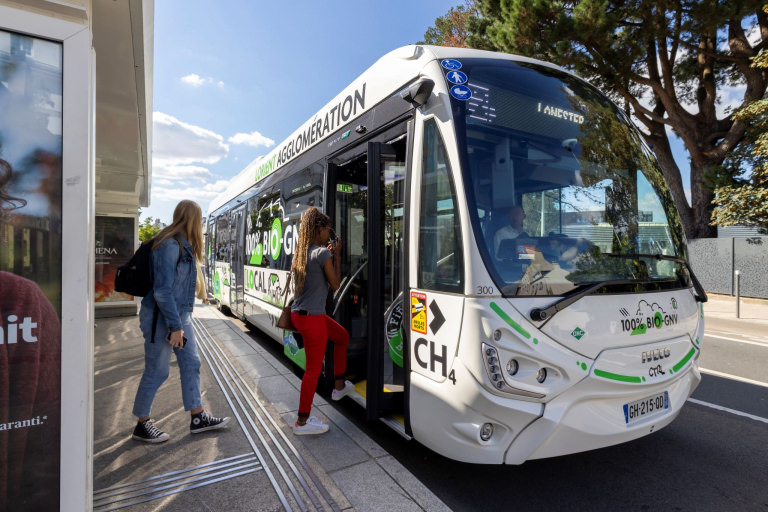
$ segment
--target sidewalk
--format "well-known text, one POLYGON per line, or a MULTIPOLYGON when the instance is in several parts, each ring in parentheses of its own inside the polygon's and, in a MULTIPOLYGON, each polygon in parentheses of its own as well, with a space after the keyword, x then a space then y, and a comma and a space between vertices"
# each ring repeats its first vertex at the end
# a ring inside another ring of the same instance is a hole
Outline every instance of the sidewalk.
POLYGON ((195 305, 195 331, 202 362, 201 385, 204 406, 215 415, 233 417, 228 429, 189 435, 189 414, 183 411, 178 367, 173 356, 169 378, 159 391, 153 407, 153 418, 159 427, 170 434, 170 440, 159 445, 143 444, 130 438, 136 421, 131 414, 134 395, 143 369, 143 340, 138 325, 138 317, 99 319, 96 327, 94 425, 94 510, 162 511, 319 510, 414 510, 450 510, 398 462, 317 394, 312 412, 331 425, 330 433, 317 436, 295 436, 291 429, 298 404, 300 381, 285 364, 268 353, 229 319, 212 307, 195 305))
POLYGON ((739 306, 739 317, 736 316, 736 298, 732 296, 708 293, 708 301, 703 304, 705 322, 705 327, 708 331, 710 328, 725 329, 736 331, 744 331, 765 336, 768 332, 768 300, 751 298, 741 298, 739 306))

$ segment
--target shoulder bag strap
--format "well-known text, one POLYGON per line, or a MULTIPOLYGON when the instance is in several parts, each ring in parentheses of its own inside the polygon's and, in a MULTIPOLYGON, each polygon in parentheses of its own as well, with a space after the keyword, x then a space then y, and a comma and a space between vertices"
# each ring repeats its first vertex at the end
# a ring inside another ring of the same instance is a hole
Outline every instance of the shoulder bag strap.
POLYGON ((288 292, 290 288, 290 284, 292 275, 292 272, 289 272, 289 275, 287 279, 286 286, 283 296, 283 307, 285 307, 287 298, 288 292))

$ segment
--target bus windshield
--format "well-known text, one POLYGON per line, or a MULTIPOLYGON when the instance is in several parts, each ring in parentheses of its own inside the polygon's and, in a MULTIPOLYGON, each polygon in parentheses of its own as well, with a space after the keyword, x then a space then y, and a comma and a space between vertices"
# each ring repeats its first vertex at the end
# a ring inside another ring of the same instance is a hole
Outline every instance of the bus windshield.
POLYGON ((651 154, 626 116, 601 93, 577 77, 542 65, 501 60, 463 59, 461 71, 466 75, 471 96, 451 100, 472 224, 487 267, 505 296, 564 295, 580 287, 606 281, 627 281, 634 291, 687 287, 688 275, 682 263, 650 256, 662 255, 686 259, 683 227, 662 174, 651 154))

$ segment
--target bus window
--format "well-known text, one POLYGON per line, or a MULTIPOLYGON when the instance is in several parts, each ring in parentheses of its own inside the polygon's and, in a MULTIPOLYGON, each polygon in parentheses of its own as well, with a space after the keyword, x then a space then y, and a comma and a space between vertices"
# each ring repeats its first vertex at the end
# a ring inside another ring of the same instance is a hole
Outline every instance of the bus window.
POLYGON ((276 184, 272 193, 266 192, 252 198, 248 201, 246 260, 251 265, 272 269, 289 270, 293 253, 298 242, 299 229, 302 213, 312 206, 322 207, 323 166, 316 163, 276 184))
POLYGON ((216 261, 229 263, 229 248, 230 238, 229 233, 230 229, 228 217, 223 215, 218 218, 216 223, 215 256, 216 261))
POLYGON ((425 122, 422 174, 420 222, 418 284, 419 288, 440 291, 463 292, 461 238, 460 224, 456 207, 456 197, 454 184, 448 164, 443 141, 433 118, 425 122))

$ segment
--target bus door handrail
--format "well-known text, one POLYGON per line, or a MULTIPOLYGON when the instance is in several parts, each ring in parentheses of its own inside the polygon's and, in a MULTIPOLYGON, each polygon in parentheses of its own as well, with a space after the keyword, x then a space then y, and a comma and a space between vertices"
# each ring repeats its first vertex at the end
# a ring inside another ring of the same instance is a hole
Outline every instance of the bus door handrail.
POLYGON ((332 315, 335 318, 342 300, 350 289, 351 285, 364 268, 367 266, 368 261, 366 258, 355 271, 353 274, 343 280, 340 287, 334 295, 333 299, 335 303, 332 315))

